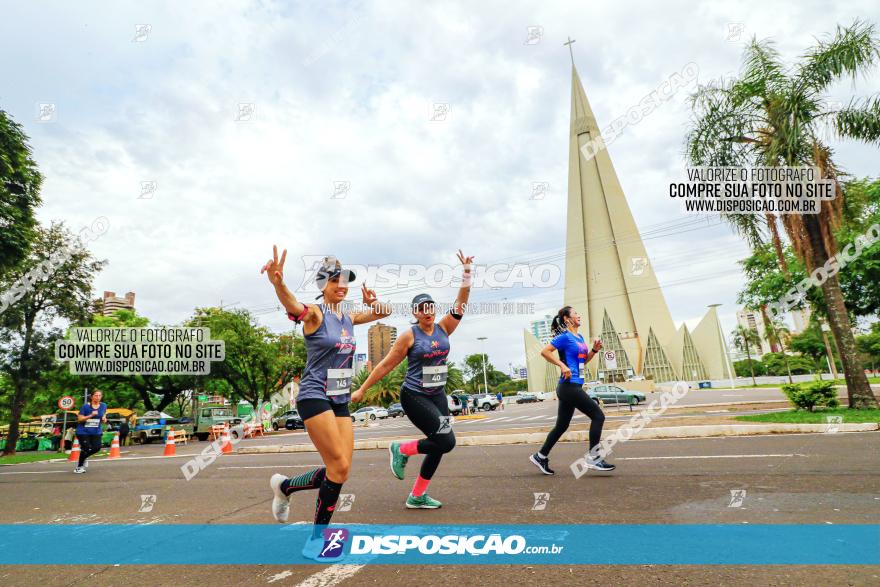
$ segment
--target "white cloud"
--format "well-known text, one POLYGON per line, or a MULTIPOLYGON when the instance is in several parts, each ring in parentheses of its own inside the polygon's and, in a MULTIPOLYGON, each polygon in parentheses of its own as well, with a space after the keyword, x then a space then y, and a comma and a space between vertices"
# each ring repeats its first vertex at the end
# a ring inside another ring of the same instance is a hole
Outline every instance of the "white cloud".
MULTIPOLYGON (((0 41, 6 82, 0 105, 25 125, 46 178, 41 219, 63 219, 76 228, 103 214, 111 219, 111 230, 92 245, 96 255, 111 262, 96 282, 96 290, 137 291, 139 311, 158 322, 179 322, 197 305, 239 302, 241 307, 266 308, 276 300, 258 271, 275 242, 289 248, 289 279, 300 281, 299 255, 330 253, 357 264, 452 262, 459 247, 483 262, 563 251, 571 80, 565 37, 575 37, 574 57, 600 125, 607 124, 689 61, 699 64, 701 80, 736 70, 744 40, 752 35, 775 37, 785 58, 792 58, 835 25, 878 12, 871 2, 747 4, 733 8, 706 2, 588 4, 508 2, 440 4, 416 8, 405 2, 306 5, 231 1, 207 4, 126 2, 75 4, 32 2, 7 6, 0 41), (58 121, 42 125, 34 120, 34 104, 43 100, 57 103, 58 121), (254 121, 235 122, 239 102, 254 104, 254 121), (352 182, 346 199, 330 199, 334 181, 352 182), (540 44, 524 45, 528 25, 545 29, 540 44), (551 184, 544 200, 530 199, 533 181, 551 184), (743 23, 743 41, 727 41, 728 23, 743 23), (153 199, 138 199, 141 181, 157 181, 153 199), (436 102, 450 105, 446 121, 430 120, 436 102), (146 41, 132 43, 137 23, 152 26, 146 41)), ((676 323, 693 319, 707 303, 720 302, 724 327, 733 327, 738 260, 747 249, 723 226, 645 241, 663 284, 703 275, 717 275, 704 282, 668 286, 665 293, 676 323)), ((664 184, 682 170, 682 131, 687 119, 684 90, 614 142, 609 151, 640 228, 680 217, 664 195, 664 184)), ((480 351, 475 336, 488 335, 491 360, 498 366, 523 363, 521 331, 529 322, 523 316, 465 320, 454 345, 453 358, 480 351)), ((838 149, 842 164, 854 174, 876 173, 874 148, 844 145, 838 149)), ((561 288, 519 296, 539 303, 538 317, 561 304, 561 288)), ((859 96, 878 91, 876 75, 855 85, 859 96)), ((260 318, 275 329, 290 327, 281 313, 260 318)), ((474 291, 474 301, 499 299, 512 292, 474 291)), ((854 90, 846 83, 834 91, 848 97, 854 90)))

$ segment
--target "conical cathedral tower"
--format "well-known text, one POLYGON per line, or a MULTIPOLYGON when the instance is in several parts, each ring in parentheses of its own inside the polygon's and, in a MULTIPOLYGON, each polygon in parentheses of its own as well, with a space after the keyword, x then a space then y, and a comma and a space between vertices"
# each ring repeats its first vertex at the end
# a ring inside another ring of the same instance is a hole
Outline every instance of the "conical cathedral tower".
MULTIPOLYGON (((608 338, 609 325, 616 334, 617 369, 607 369, 602 360, 592 366, 606 372, 605 380, 618 380, 642 372, 650 330, 661 346, 668 344, 677 332, 632 215, 576 68, 572 65, 571 115, 569 151, 568 205, 564 302, 579 311, 584 319, 584 325, 591 338, 602 337, 606 347, 616 337, 608 338)), ((651 361, 654 371, 665 373, 671 365, 656 364, 665 356, 652 353, 651 361)))
MULTIPOLYGON (((602 338, 605 349, 615 351, 616 359, 612 366, 602 356, 590 363, 593 377, 607 381, 621 381, 638 374, 656 381, 718 379, 727 377, 731 371, 723 335, 713 306, 692 335, 685 325, 676 329, 603 139, 577 71, 572 63, 571 106, 564 304, 572 306, 582 317, 581 332, 591 339, 602 338)), ((548 382, 559 372, 539 355, 542 346, 529 331, 524 331, 530 391, 549 390, 548 382)))

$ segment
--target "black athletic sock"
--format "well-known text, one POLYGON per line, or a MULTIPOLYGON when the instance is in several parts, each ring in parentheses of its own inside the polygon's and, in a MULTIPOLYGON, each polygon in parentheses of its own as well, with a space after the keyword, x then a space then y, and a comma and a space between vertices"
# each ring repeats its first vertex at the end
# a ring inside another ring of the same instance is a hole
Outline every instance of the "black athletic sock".
POLYGON ((325 477, 320 486, 318 496, 316 500, 316 509, 314 522, 317 531, 317 526, 325 526, 329 523, 336 505, 342 487, 342 483, 336 483, 325 477))
POLYGON ((283 493, 288 496, 297 491, 312 489, 316 489, 320 487, 325 478, 326 468, 320 467, 302 474, 296 477, 290 478, 281 483, 280 489, 283 493))

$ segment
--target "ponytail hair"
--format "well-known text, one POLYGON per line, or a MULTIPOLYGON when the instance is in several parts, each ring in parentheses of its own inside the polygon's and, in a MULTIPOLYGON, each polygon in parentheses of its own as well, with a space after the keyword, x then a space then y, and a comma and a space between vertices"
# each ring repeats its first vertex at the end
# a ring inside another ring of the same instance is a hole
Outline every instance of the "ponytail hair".
POLYGON ((567 329, 564 319, 570 316, 573 308, 570 306, 565 306, 559 310, 557 314, 553 319, 551 325, 551 333, 555 336, 566 331, 567 329))

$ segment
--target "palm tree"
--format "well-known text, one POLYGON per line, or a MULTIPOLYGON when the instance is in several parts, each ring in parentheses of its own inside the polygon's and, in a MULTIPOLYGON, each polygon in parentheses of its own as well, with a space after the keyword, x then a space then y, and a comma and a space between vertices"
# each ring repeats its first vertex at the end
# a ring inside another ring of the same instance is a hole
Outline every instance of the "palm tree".
POLYGON ((463 389, 465 384, 464 380, 464 376, 461 370, 456 367, 454 362, 449 361, 447 364, 448 370, 446 386, 446 390, 449 392, 460 389, 463 389))
MULTIPOLYGON (((739 78, 725 84, 700 87, 692 97, 694 120, 686 140, 687 157, 691 165, 734 166, 812 166, 819 168, 821 179, 837 179, 840 172, 832 157, 832 151, 820 136, 829 127, 837 136, 875 144, 880 143, 880 96, 851 100, 847 106, 836 110, 829 106, 825 93, 832 84, 840 80, 866 74, 880 61, 880 44, 873 26, 857 20, 849 27, 838 27, 832 39, 817 42, 792 68, 783 64, 772 42, 752 40, 745 52, 743 69, 739 78)), ((833 229, 839 226, 845 195, 836 183, 836 199, 822 201, 819 214, 782 214, 782 224, 796 254, 812 273, 838 251, 833 229)), ((848 314, 838 280, 835 274, 821 284, 830 325, 842 357, 850 408, 879 407, 859 361, 848 314)), ((726 218, 751 244, 768 230, 771 234, 780 264, 784 264, 776 217, 765 217, 762 222, 750 215, 733 215, 726 218)))
MULTIPOLYGON (((361 403, 364 405, 380 405, 387 406, 400 400, 399 392, 407 367, 407 362, 405 358, 400 364, 368 390, 361 403)), ((369 374, 368 369, 364 369, 353 378, 352 385, 352 390, 357 390, 367 378, 369 374)))
POLYGON ((792 375, 786 350, 786 346, 791 337, 791 333, 787 326, 779 320, 769 320, 765 331, 767 340, 771 345, 778 345, 788 374, 789 383, 793 384, 792 375))
POLYGON ((750 354, 750 350, 752 346, 760 348, 761 339, 758 333, 755 329, 749 328, 739 324, 733 332, 733 343, 736 348, 746 353, 753 382, 753 386, 757 387, 752 360, 750 354))

